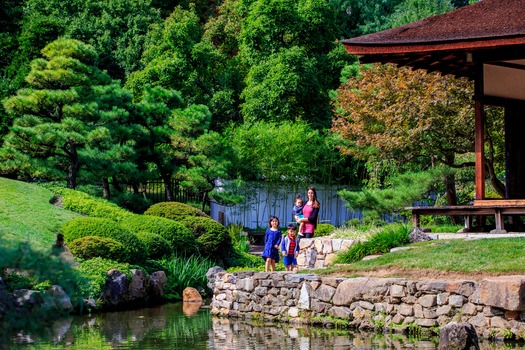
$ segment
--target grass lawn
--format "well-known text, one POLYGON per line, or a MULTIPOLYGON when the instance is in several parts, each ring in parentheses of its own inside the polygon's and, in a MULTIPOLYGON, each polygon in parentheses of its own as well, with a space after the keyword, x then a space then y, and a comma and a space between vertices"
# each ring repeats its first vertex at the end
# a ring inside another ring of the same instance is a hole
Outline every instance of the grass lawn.
POLYGON ((415 269, 421 271, 421 275, 432 276, 431 271, 435 271, 437 275, 446 277, 447 273, 464 274, 466 278, 475 275, 502 275, 525 274, 525 238, 486 238, 488 239, 465 240, 461 239, 441 240, 436 240, 411 245, 414 249, 402 250, 385 254, 378 258, 370 260, 365 260, 330 268, 325 271, 319 271, 320 274, 332 274, 338 272, 343 275, 360 275, 367 271, 390 271, 392 276, 401 277, 404 272, 410 271, 413 277, 415 269))
MULTIPOLYGON (((468 275, 481 273, 497 275, 506 274, 525 274, 525 238, 498 238, 494 239, 464 240, 459 239, 439 240, 422 243, 413 244, 414 249, 404 250, 386 254, 378 258, 316 271, 320 274, 359 275, 366 271, 383 270, 390 270, 395 271, 397 276, 401 277, 404 271, 415 270, 424 271, 428 277, 434 271, 442 275, 448 272, 468 275)), ((36 185, 7 179, 0 177, 0 238, 9 241, 29 241, 35 249, 48 250, 54 243, 58 232, 63 223, 81 215, 53 205, 49 202, 53 195, 51 191, 36 185)))
POLYGON ((60 227, 63 223, 81 215, 50 204, 49 200, 54 196, 51 191, 36 185, 4 178, 0 178, 0 237, 7 241, 28 241, 34 249, 41 250, 49 250, 54 243, 60 227))

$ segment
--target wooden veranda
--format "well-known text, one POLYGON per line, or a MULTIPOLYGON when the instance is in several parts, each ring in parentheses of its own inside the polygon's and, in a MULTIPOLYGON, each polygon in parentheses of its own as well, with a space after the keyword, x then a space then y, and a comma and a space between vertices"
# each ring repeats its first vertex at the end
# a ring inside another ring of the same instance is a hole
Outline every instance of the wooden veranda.
POLYGON ((393 63, 399 66, 409 66, 413 68, 468 78, 474 82, 475 122, 475 183, 476 197, 472 206, 458 206, 425 208, 411 207, 415 226, 419 224, 419 215, 464 215, 467 219, 467 228, 473 216, 495 215, 496 231, 504 232, 504 216, 525 216, 525 106, 525 0, 484 0, 448 13, 427 18, 420 21, 384 31, 342 41, 348 53, 358 55, 361 63, 393 63), (485 199, 485 108, 488 104, 503 107, 505 111, 505 198, 497 200, 485 199))

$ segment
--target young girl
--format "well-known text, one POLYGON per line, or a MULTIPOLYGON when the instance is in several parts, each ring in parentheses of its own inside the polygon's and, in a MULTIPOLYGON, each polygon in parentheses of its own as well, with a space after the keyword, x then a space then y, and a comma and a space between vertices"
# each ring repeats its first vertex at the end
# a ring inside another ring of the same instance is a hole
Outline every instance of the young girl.
POLYGON ((275 265, 279 260, 279 243, 280 245, 282 235, 280 230, 278 229, 279 225, 279 221, 277 217, 271 216, 269 223, 269 227, 266 231, 265 236, 265 243, 264 250, 262 254, 262 258, 266 261, 265 270, 267 272, 270 270, 275 272, 275 265))

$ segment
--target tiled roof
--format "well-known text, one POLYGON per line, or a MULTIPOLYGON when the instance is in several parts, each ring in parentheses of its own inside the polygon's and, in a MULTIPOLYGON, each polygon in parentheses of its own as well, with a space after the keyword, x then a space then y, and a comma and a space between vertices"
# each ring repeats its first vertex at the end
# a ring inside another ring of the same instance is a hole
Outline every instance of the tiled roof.
POLYGON ((476 65, 483 63, 511 64, 515 69, 525 69, 525 0, 484 0, 448 13, 431 17, 399 27, 342 41, 348 53, 359 55, 361 63, 388 62, 403 66, 410 66, 416 69, 424 69, 474 79, 476 75, 476 65))
POLYGON ((483 0, 479 2, 448 13, 431 17, 412 23, 395 28, 343 41, 344 44, 353 44, 390 45, 428 43, 474 40, 494 39, 504 37, 525 36, 525 0, 483 0))

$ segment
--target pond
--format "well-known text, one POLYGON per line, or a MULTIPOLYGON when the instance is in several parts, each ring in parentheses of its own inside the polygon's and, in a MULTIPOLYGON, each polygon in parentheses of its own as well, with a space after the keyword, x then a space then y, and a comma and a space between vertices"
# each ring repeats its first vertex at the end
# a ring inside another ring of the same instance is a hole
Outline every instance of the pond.
MULTIPOLYGON (((341 330, 285 324, 259 324, 233 319, 222 318, 211 316, 208 308, 191 308, 179 302, 156 307, 127 311, 94 314, 89 316, 72 316, 55 321, 51 326, 44 328, 32 327, 28 330, 18 331, 0 335, 0 349, 137 349, 144 350, 189 349, 193 350, 210 349, 294 349, 301 350, 334 349, 438 349, 438 337, 416 339, 397 334, 378 334, 355 331, 341 330)), ((485 341, 480 344, 482 349, 525 349, 525 344, 498 344, 485 341)))

